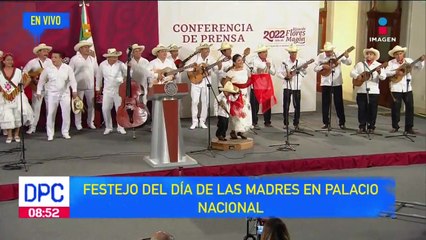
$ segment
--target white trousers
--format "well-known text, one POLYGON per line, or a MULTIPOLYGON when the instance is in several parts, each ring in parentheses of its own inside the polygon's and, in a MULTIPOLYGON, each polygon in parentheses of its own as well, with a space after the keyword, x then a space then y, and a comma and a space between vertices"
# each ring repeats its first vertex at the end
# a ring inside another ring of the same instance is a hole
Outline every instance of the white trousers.
MULTIPOLYGON (((47 97, 44 91, 41 92, 41 96, 43 96, 39 99, 37 96, 37 92, 33 91, 32 92, 32 102, 31 106, 33 110, 34 116, 34 120, 31 126, 30 125, 30 129, 36 129, 39 119, 42 105, 44 99, 46 103, 46 109, 48 106, 47 101, 47 97)), ((47 113, 47 108, 46 111, 47 113)))
MULTIPOLYGON (((104 91, 103 95, 102 110, 104 120, 105 124, 105 128, 112 131, 113 127, 111 113, 112 108, 114 105, 116 112, 117 112, 122 100, 118 93, 114 94, 108 93, 104 91)), ((117 124, 117 129, 124 129, 124 128, 117 124)))
MULTIPOLYGON (((83 100, 83 97, 85 97, 87 106, 87 125, 89 126, 94 124, 95 111, 94 104, 94 95, 95 97, 94 90, 92 89, 90 90, 84 90, 78 91, 78 95, 81 100, 83 100)), ((75 123, 76 127, 78 127, 82 125, 82 119, 81 121, 82 116, 81 112, 77 114, 75 114, 75 123)))
POLYGON ((198 106, 201 96, 201 107, 200 122, 201 122, 205 123, 206 121, 207 116, 208 100, 208 88, 203 83, 199 84, 192 84, 191 82, 191 107, 192 119, 192 123, 198 123, 198 106))
POLYGON ((62 127, 61 129, 62 135, 69 135, 70 122, 71 102, 71 97, 69 91, 64 92, 66 93, 49 93, 47 97, 47 116, 46 120, 47 136, 49 137, 53 137, 55 132, 55 122, 58 105, 60 104, 62 115, 62 127))

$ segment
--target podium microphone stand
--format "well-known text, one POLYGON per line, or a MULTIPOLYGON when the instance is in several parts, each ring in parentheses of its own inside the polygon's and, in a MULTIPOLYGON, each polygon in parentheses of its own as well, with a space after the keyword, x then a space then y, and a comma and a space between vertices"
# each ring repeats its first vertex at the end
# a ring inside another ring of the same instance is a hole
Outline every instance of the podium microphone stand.
POLYGON ((211 82, 209 79, 207 71, 204 68, 203 71, 204 79, 206 80, 208 89, 208 93, 207 95, 208 101, 207 114, 208 134, 208 142, 207 147, 206 149, 191 151, 188 153, 198 153, 206 151, 210 152, 210 153, 215 159, 215 154, 214 154, 211 142, 211 119, 210 109, 211 111, 210 102, 210 91, 212 91, 215 98, 217 101, 217 97, 211 86, 211 82))
MULTIPOLYGON (((407 138, 408 139, 412 142, 416 142, 411 138, 417 137, 415 135, 411 135, 406 132, 408 131, 404 131, 403 134, 388 136, 384 137, 386 138, 403 137, 407 138)), ((406 79, 407 85, 407 89, 406 94, 408 94, 408 90, 410 81, 410 79, 406 79)), ((405 114, 407 114, 407 111, 405 111, 405 114)), ((398 100, 401 101, 401 100, 402 99, 398 100)), ((400 109, 397 110, 400 111, 400 109)), ((396 99, 395 101, 397 101, 396 99)))
POLYGON ((26 164, 25 147, 25 143, 23 115, 23 96, 24 92, 22 80, 21 81, 18 85, 20 93, 20 108, 21 106, 20 113, 21 120, 20 135, 20 140, 21 138, 20 145, 20 158, 19 162, 5 165, 1 168, 4 170, 19 170, 23 168, 24 168, 25 172, 29 172, 26 164))

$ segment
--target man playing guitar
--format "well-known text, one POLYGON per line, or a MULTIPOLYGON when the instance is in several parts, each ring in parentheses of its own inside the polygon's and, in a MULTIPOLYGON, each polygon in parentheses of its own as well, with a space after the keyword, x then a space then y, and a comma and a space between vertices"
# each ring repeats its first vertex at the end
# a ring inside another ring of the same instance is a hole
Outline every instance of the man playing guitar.
MULTIPOLYGON (((33 52, 37 57, 31 60, 27 63, 23 69, 23 72, 28 73, 31 78, 32 82, 30 86, 32 89, 32 106, 34 114, 34 120, 32 124, 26 134, 31 134, 35 132, 39 120, 41 107, 45 93, 44 89, 41 89, 41 96, 37 98, 37 86, 40 75, 43 70, 44 69, 53 65, 52 61, 48 57, 49 52, 52 50, 52 47, 45 44, 41 43, 33 49, 33 52)), ((46 104, 47 107, 47 101, 46 104)))

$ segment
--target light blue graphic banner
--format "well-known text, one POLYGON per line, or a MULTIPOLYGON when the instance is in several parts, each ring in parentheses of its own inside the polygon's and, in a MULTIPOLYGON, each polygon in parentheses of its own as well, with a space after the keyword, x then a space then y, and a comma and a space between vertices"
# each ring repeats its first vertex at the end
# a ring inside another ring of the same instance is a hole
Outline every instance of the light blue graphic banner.
POLYGON ((257 217, 316 218, 373 218, 378 217, 384 213, 394 213, 395 199, 395 181, 390 178, 323 178, 257 177, 70 177, 70 218, 234 218, 257 217))
POLYGON ((36 43, 40 43, 40 38, 45 30, 56 29, 65 29, 70 27, 70 14, 62 12, 25 12, 23 15, 23 28, 27 30, 32 34, 34 38, 36 43))

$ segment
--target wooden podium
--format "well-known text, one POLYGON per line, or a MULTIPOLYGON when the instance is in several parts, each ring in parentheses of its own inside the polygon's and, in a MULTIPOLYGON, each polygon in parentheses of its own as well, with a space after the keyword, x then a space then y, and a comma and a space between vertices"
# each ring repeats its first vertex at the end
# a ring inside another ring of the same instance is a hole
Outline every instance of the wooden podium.
POLYGON ((185 154, 183 137, 181 127, 179 112, 179 100, 189 93, 189 85, 185 83, 179 83, 169 82, 165 84, 155 84, 148 90, 148 99, 152 101, 152 110, 153 114, 152 121, 152 126, 151 149, 150 156, 145 156, 144 159, 147 163, 153 167, 168 167, 194 165, 199 163, 194 159, 185 154))

